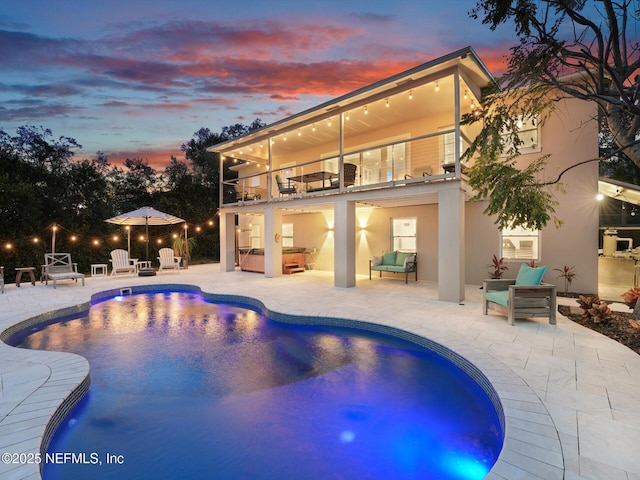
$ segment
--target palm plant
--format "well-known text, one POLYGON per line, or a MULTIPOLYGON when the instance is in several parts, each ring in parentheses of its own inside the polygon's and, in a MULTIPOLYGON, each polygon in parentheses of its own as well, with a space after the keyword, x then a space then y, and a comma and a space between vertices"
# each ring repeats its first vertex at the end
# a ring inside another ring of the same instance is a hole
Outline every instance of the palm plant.
POLYGON ((553 270, 561 273, 558 276, 558 278, 563 278, 565 285, 564 291, 565 295, 568 291, 568 288, 571 284, 573 280, 577 275, 574 270, 575 266, 570 267, 566 265, 562 269, 556 268, 553 270))
POLYGON ((186 239, 184 233, 181 233, 173 242, 172 247, 176 255, 177 256, 182 257, 183 268, 187 269, 191 257, 190 256, 191 250, 196 247, 196 242, 195 238, 191 237, 186 239))

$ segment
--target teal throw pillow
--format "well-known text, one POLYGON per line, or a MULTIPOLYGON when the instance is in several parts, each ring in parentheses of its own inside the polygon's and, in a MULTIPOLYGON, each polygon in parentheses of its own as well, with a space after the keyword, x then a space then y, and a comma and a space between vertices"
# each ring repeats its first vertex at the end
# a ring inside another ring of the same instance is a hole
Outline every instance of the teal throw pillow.
POLYGON ((397 252, 397 255, 395 261, 395 265, 404 267, 405 265, 405 259, 409 257, 413 256, 413 253, 407 252, 397 252))
POLYGON ((389 252, 384 252, 382 256, 382 264, 385 265, 393 265, 395 264, 397 252, 395 251, 391 251, 389 252))
POLYGON ((526 264, 522 264, 518 273, 516 280, 516 285, 526 285, 531 286, 540 285, 545 274, 549 266, 531 267, 526 264))

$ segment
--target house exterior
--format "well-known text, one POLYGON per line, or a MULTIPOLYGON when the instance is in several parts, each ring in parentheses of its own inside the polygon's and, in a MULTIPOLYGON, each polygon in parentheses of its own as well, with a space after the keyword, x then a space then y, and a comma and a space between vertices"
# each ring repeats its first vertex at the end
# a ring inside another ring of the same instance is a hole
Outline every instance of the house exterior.
MULTIPOLYGON (((493 79, 491 74, 470 46, 287 118, 259 130, 208 149, 220 154, 221 179, 220 198, 221 270, 231 272, 251 254, 250 248, 261 249, 264 275, 272 278, 288 272, 282 267, 289 259, 286 247, 305 254, 305 267, 333 272, 335 287, 355 287, 357 275, 369 274, 369 259, 387 250, 417 251, 417 279, 437 282, 440 301, 462 302, 465 284, 481 284, 493 255, 507 257, 510 269, 505 276, 515 275, 520 263, 532 260, 551 267, 544 280, 564 286, 551 269, 574 265, 577 276, 571 289, 583 292, 597 292, 598 209, 596 200, 598 175, 596 162, 573 169, 563 176, 564 194, 559 194, 556 215, 565 223, 558 229, 552 225, 539 232, 499 231, 493 219, 483 214, 486 203, 469 201, 473 194, 467 182, 460 156, 479 132, 480 126, 462 126, 459 119, 479 106, 482 89, 493 79)), ((527 147, 518 161, 527 162, 544 154, 554 155, 545 174, 553 175, 579 160, 598 157, 598 135, 595 106, 576 100, 563 101, 545 125, 524 124, 521 131, 527 147)))

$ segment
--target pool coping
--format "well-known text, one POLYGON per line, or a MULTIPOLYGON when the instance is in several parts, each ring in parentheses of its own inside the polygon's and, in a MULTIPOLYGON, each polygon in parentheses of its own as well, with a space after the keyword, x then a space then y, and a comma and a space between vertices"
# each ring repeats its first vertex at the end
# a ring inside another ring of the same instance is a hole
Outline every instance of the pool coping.
MULTIPOLYGON (((375 322, 340 317, 286 313, 268 307, 259 299, 244 295, 205 292, 197 285, 177 283, 136 285, 100 291, 91 295, 90 301, 33 316, 14 323, 0 332, 0 340, 4 341, 19 331, 56 318, 86 311, 92 304, 109 299, 126 291, 132 294, 147 293, 157 291, 180 291, 196 293, 211 301, 239 303, 251 306, 273 320, 288 323, 351 327, 395 336, 427 347, 445 356, 474 377, 491 398, 503 424, 504 444, 497 461, 485 479, 530 478, 563 479, 565 470, 564 459, 559 434, 549 413, 540 399, 524 380, 503 363, 471 345, 467 341, 449 334, 435 340, 405 328, 394 327, 375 322)), ((32 355, 29 361, 48 365, 50 372, 46 379, 0 423, 0 435, 4 426, 10 426, 12 416, 18 422, 26 412, 38 412, 44 421, 30 429, 22 430, 24 439, 14 439, 10 447, 14 451, 43 453, 56 430, 66 415, 88 390, 90 383, 89 364, 83 357, 68 353, 41 351, 29 351, 32 355)), ((39 465, 34 464, 7 465, 0 465, 0 474, 10 471, 22 478, 41 478, 39 465)), ((4 347, 26 352, 10 346, 3 343, 4 347)), ((6 450, 7 445, 0 444, 0 450, 6 450)))

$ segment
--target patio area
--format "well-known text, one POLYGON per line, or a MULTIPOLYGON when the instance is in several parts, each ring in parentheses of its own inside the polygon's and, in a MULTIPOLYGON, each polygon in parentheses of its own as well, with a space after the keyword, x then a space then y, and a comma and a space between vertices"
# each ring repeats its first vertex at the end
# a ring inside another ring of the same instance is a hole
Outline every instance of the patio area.
MULTIPOLYGON (((347 318, 388 325, 426 337, 458 353, 476 365, 489 379, 500 396, 506 419, 505 446, 488 479, 575 479, 640 480, 640 458, 637 454, 640 436, 640 356, 611 340, 573 323, 558 314, 557 325, 549 325, 547 319, 517 320, 515 326, 507 326, 506 317, 494 313, 483 317, 481 305, 482 292, 476 284, 466 286, 466 299, 462 304, 438 302, 437 284, 424 282, 405 283, 401 277, 369 280, 367 276, 358 276, 356 288, 335 288, 332 273, 313 271, 274 278, 248 272, 221 273, 217 264, 193 266, 186 270, 149 277, 132 276, 88 278, 85 287, 70 281, 61 282, 56 290, 43 284, 6 285, 5 295, 0 295, 0 330, 26 319, 54 310, 86 304, 96 292, 139 285, 158 284, 192 285, 212 294, 242 295, 257 299, 270 311, 307 317, 347 318)), ((60 403, 86 376, 89 364, 83 359, 71 354, 17 350, 0 343, 0 453, 38 453, 46 425, 60 403)), ((0 477, 8 479, 39 479, 37 465, 6 463, 2 458, 0 477)))

